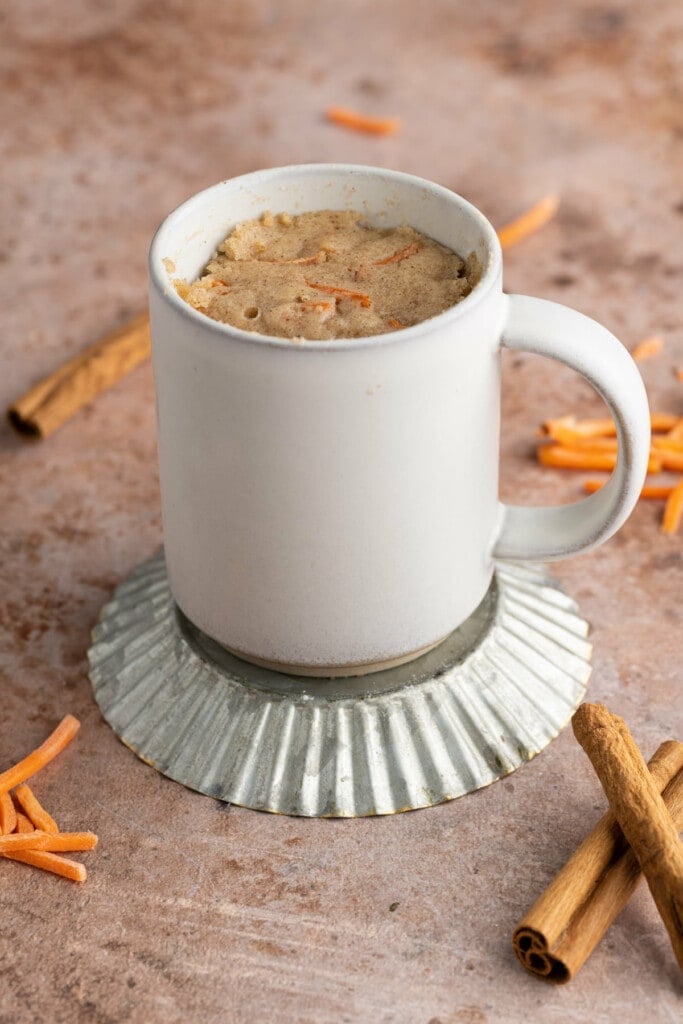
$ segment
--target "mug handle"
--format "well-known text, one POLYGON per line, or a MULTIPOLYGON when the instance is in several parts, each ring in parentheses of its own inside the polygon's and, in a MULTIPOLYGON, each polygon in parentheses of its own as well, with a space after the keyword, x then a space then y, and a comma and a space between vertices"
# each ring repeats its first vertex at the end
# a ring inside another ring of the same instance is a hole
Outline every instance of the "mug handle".
POLYGON ((637 501, 647 470, 650 441, 650 416, 644 384, 635 363, 626 349, 607 329, 588 317, 564 305, 533 297, 511 294, 508 298, 508 312, 500 343, 503 348, 521 350, 555 358, 583 375, 605 400, 615 422, 618 440, 618 456, 612 476, 599 491, 578 502, 558 507, 539 508, 502 505, 501 526, 492 556, 503 559, 557 560, 591 549, 610 537, 625 521, 637 501))

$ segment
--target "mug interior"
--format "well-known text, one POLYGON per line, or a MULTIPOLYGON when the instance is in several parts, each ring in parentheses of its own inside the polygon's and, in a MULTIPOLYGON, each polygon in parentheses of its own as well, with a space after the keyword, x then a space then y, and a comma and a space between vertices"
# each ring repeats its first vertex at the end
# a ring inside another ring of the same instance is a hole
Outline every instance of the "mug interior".
MULTIPOLYGON (((469 296, 440 316, 461 313, 481 297, 498 274, 501 254, 496 231, 476 207, 448 189, 418 177, 384 169, 352 165, 312 164, 263 170, 219 183, 190 198, 169 215, 157 231, 150 252, 150 271, 152 279, 168 300, 206 320, 202 314, 194 310, 178 296, 173 285, 175 278, 190 282, 200 275, 220 244, 238 223, 260 216, 263 212, 296 214, 326 209, 356 209, 374 226, 386 228, 407 224, 467 258, 474 251, 481 267, 481 277, 469 296)), ((217 328, 255 340, 260 335, 212 321, 217 328)))

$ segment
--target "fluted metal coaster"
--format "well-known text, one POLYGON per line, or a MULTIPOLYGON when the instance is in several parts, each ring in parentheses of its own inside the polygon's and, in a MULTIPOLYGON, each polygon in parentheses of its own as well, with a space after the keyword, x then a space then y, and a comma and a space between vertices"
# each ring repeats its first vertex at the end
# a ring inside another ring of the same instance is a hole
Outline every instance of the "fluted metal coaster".
POLYGON ((161 553, 135 571, 103 609, 89 653, 91 681, 103 715, 123 742, 155 769, 186 786, 219 799, 255 809, 295 815, 348 817, 386 814, 438 804, 486 786, 530 760, 559 733, 584 695, 590 672, 591 645, 575 602, 538 566, 497 562, 490 591, 473 615, 434 650, 407 665, 363 677, 328 680, 293 677, 245 664, 194 628, 174 606, 161 553))

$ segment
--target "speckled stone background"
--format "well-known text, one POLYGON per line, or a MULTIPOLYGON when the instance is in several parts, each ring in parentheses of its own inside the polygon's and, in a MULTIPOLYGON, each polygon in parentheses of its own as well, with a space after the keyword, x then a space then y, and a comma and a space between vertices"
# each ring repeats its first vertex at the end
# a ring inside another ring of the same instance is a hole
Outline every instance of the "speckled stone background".
MULTIPOLYGON (((0 1023, 7 1024, 206 1022, 453 1024, 544 1022, 671 1022, 680 1019, 681 979, 647 888, 642 887, 574 983, 558 990, 523 973, 510 952, 511 929, 603 810, 602 792, 569 729, 530 765, 487 790, 445 806, 386 819, 350 821, 293 820, 221 805, 162 778, 118 742, 94 705, 84 661, 91 628, 111 589, 160 544, 152 375, 145 365, 43 444, 25 444, 0 428, 0 768, 23 755, 69 710, 82 718, 83 730, 68 752, 38 777, 34 788, 64 828, 91 828, 101 835, 82 888, 14 863, 0 863, 0 1023)), ((146 246, 161 217, 189 194, 217 180, 260 167, 300 161, 344 160, 394 167, 426 176, 465 194, 499 224, 551 189, 564 201, 557 221, 506 257, 506 288, 565 301, 600 319, 631 345, 649 332, 666 336, 666 352, 642 367, 653 407, 683 413, 683 390, 671 370, 683 364, 683 9, 678 0, 548 3, 542 0, 292 2, 24 0, 0 10, 2 88, 1 403, 5 405, 29 384, 146 304, 146 246), (402 134, 382 139, 354 135, 325 123, 321 111, 332 102, 405 119, 402 134)), ((681 727, 683 536, 668 538, 658 531, 659 506, 643 503, 617 537, 596 552, 557 565, 556 572, 593 624, 595 670, 588 694, 626 716, 646 754, 681 727)), ((601 403, 572 372, 530 356, 505 357, 502 497, 538 503, 574 500, 582 477, 539 469, 532 459, 535 425, 548 414, 599 412, 601 403)))

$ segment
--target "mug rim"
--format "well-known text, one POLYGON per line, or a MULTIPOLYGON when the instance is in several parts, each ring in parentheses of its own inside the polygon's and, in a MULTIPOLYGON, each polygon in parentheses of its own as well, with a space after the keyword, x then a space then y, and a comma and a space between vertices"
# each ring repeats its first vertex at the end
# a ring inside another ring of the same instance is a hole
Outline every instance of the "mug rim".
POLYGON ((452 190, 422 177, 388 168, 335 162, 294 164, 262 169, 223 180, 193 194, 172 210, 159 225, 151 241, 148 260, 150 280, 162 299, 167 302, 182 316, 210 331, 216 337, 272 347, 305 351, 318 350, 325 351, 371 347, 413 340, 448 325, 466 314, 486 298, 499 276, 502 262, 502 251, 496 231, 482 212, 469 201, 452 190), (189 304, 161 278, 168 273, 163 265, 164 256, 160 251, 164 234, 193 206, 198 205, 226 186, 255 185, 268 178, 293 178, 302 174, 326 176, 350 173, 374 177, 388 177, 392 180, 419 187, 459 206, 479 225, 485 243, 486 263, 482 276, 468 296, 442 312, 411 326, 377 334, 354 338, 312 339, 293 339, 247 331, 224 322, 212 319, 189 304))

